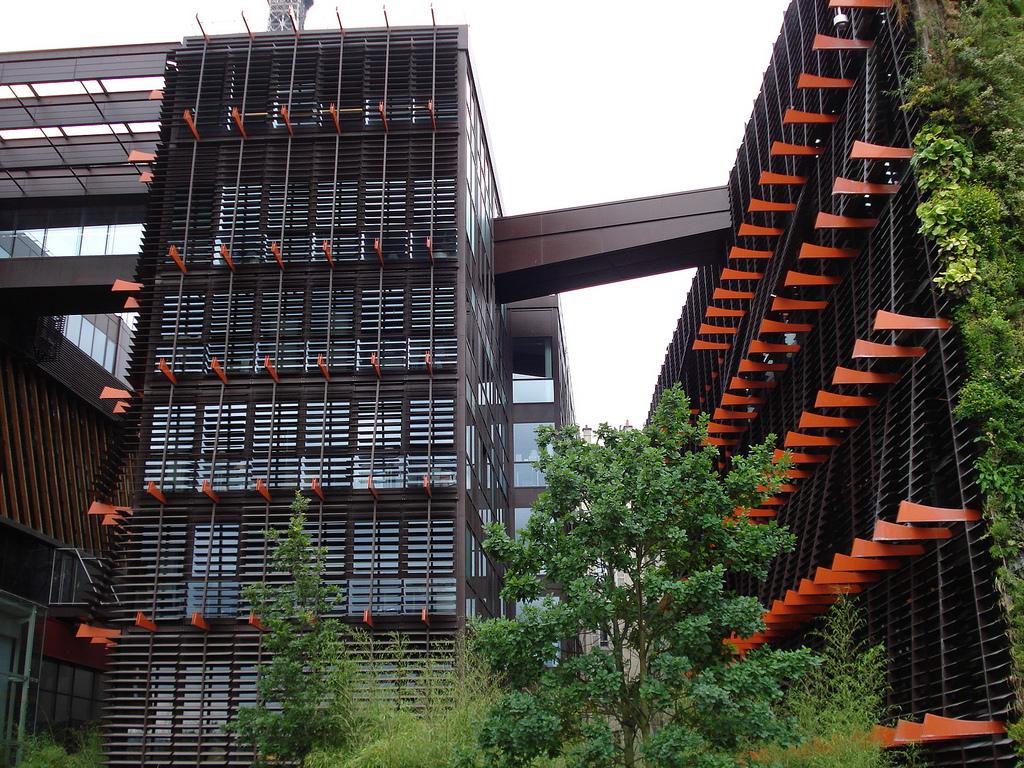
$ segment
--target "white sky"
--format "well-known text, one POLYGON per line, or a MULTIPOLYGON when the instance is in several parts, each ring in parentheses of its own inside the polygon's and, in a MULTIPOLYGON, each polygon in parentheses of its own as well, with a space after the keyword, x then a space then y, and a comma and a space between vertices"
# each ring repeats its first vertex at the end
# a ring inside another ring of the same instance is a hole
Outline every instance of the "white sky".
MULTIPOLYGON (((471 53, 506 215, 725 184, 789 0, 434 0, 438 24, 470 24, 471 53)), ((689 285, 690 273, 677 273, 563 294, 562 299, 578 421, 582 424, 644 422, 659 369, 689 285)), ((34 2, 5 1, 0 50, 23 50, 179 39, 198 32, 193 16, 198 12, 209 34, 242 31, 241 10, 255 30, 265 29, 266 0, 119 0, 38 0, 34 2)), ((351 0, 339 4, 343 23, 351 28, 383 24, 380 0, 351 0)), ((392 0, 386 4, 392 25, 430 23, 430 0, 392 0)), ((309 29, 335 27, 335 1, 317 0, 306 21, 309 29)))

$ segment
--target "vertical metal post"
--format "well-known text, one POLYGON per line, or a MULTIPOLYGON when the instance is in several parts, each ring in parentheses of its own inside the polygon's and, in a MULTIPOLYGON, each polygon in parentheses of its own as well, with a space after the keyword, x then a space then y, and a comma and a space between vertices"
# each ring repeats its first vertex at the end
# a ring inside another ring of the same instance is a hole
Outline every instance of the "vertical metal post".
POLYGON ((27 635, 24 653, 23 671, 21 687, 21 697, 17 736, 17 744, 15 764, 20 763, 23 757, 25 733, 28 707, 28 691, 31 669, 37 611, 37 607, 33 604, 28 622, 27 635))

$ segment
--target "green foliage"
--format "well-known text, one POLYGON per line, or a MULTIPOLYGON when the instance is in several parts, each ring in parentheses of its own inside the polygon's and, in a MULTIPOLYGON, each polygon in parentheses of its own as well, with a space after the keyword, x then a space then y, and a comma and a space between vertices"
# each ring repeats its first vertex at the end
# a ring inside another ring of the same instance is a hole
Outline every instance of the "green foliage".
MULTIPOLYGON (((929 121, 914 140, 917 184, 929 196, 919 209, 923 233, 934 239, 945 261, 938 283, 958 296, 955 319, 965 345, 969 376, 960 394, 956 414, 976 423, 983 450, 976 465, 990 531, 992 553, 1002 564, 998 573, 1010 627, 1016 680, 1024 680, 1024 562, 1020 556, 1024 537, 1024 253, 1024 93, 1024 4, 1019 0, 978 0, 962 3, 939 29, 918 23, 918 32, 927 49, 911 87, 909 107, 922 111, 929 121)), ((1024 690, 1018 690, 1018 709, 1024 702, 1024 690)))
MULTIPOLYGON (((304 768, 453 768, 472 758, 481 725, 491 708, 502 697, 498 681, 482 663, 460 645, 453 658, 438 657, 428 668, 420 668, 414 684, 399 691, 382 687, 376 677, 381 672, 371 664, 362 666, 361 676, 367 700, 361 703, 359 739, 344 749, 317 749, 306 758, 304 768)), ((397 641, 373 655, 388 659, 391 666, 403 657, 397 641)))
POLYGON ((507 566, 504 599, 532 602, 517 620, 496 619, 475 625, 475 642, 483 655, 515 690, 499 703, 484 726, 481 742, 483 765, 515 768, 560 755, 568 766, 732 766, 740 746, 786 737, 790 724, 776 713, 785 686, 814 667, 810 652, 760 649, 736 661, 722 641, 731 635, 748 636, 763 628, 762 609, 755 598, 740 596, 727 587, 727 575, 763 578, 774 556, 793 547, 793 536, 775 524, 754 525, 736 509, 754 507, 779 485, 788 463, 772 464, 774 436, 735 461, 725 478, 716 471, 717 450, 699 446, 706 435, 706 415, 696 427, 689 423, 689 403, 680 388, 666 390, 650 424, 642 429, 598 428, 596 444, 584 440, 576 427, 539 430, 540 467, 549 486, 536 502, 528 524, 513 541, 500 525, 489 526, 485 548, 507 566), (600 632, 610 639, 609 650, 596 645, 561 657, 559 649, 600 632), (541 598, 542 580, 560 585, 559 599, 541 598))
POLYGON ((240 708, 237 719, 228 725, 228 730, 236 734, 240 742, 254 748, 262 764, 298 764, 313 748, 340 747, 352 739, 355 715, 351 688, 356 667, 346 641, 347 632, 343 624, 326 616, 341 598, 340 591, 322 581, 327 551, 314 546, 304 530, 309 500, 296 493, 289 525, 284 534, 271 530, 265 534, 277 543, 271 560, 274 572, 288 574, 284 582, 249 585, 244 593, 267 630, 262 641, 270 660, 261 667, 257 685, 257 706, 240 708))
POLYGON ((102 737, 98 728, 91 728, 71 734, 69 746, 62 745, 49 733, 37 734, 27 738, 22 761, 19 764, 19 768, 102 768, 104 761, 102 745, 102 737))
POLYGON ((872 727, 886 718, 885 699, 887 688, 886 659, 883 645, 871 645, 864 640, 864 624, 853 600, 842 599, 829 610, 819 637, 822 647, 820 653, 821 665, 790 691, 785 706, 793 715, 799 743, 791 746, 769 747, 756 753, 757 762, 769 768, 892 768, 907 764, 905 755, 884 750, 870 738, 872 727))

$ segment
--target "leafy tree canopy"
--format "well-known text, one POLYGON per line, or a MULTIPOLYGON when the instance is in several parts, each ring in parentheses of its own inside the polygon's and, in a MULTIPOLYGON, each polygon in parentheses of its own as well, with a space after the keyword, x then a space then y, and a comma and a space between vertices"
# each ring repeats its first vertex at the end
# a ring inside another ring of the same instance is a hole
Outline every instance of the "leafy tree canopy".
POLYGON ((536 757, 563 755, 568 766, 639 766, 716 768, 736 765, 734 755, 762 742, 788 739, 792 723, 775 713, 787 683, 804 675, 815 663, 809 651, 760 649, 737 660, 723 641, 731 635, 748 636, 763 628, 762 609, 756 598, 738 595, 730 586, 736 577, 763 578, 773 557, 793 547, 794 537, 774 523, 753 524, 741 511, 759 504, 778 486, 788 463, 772 464, 774 436, 734 460, 727 474, 716 472, 717 450, 700 446, 706 436, 707 416, 692 426, 688 399, 678 387, 666 391, 648 427, 619 429, 602 424, 595 443, 584 440, 576 427, 540 429, 538 443, 548 488, 536 502, 531 520, 514 541, 500 525, 489 526, 485 548, 507 566, 503 598, 528 603, 517 620, 497 619, 476 626, 476 642, 482 654, 513 686, 484 724, 481 739, 486 765, 508 768, 530 765, 536 757), (559 598, 545 596, 546 584, 558 584, 559 598), (606 648, 592 641, 606 636, 606 648))

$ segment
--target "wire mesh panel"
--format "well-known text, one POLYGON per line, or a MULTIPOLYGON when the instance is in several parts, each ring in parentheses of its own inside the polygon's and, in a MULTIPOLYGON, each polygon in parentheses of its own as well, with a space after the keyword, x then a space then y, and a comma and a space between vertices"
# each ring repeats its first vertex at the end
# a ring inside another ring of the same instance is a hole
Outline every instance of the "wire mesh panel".
MULTIPOLYGON (((850 549, 854 537, 871 541, 877 521, 895 523, 901 501, 958 509, 981 506, 972 464, 976 455, 970 426, 957 421, 952 412, 966 371, 956 331, 875 331, 878 310, 920 317, 951 317, 949 301, 932 282, 940 266, 932 246, 916 234, 918 194, 907 160, 857 158, 855 141, 894 149, 909 147, 918 119, 899 102, 911 65, 911 30, 892 12, 850 9, 850 39, 875 41, 869 50, 813 50, 815 34, 836 35, 827 2, 798 0, 790 4, 730 178, 730 199, 735 223, 782 230, 740 229, 720 263, 698 271, 658 379, 652 409, 662 389, 681 382, 695 406, 746 429, 721 441, 724 463, 733 452, 773 435, 781 448, 792 433, 833 441, 831 448, 793 448, 811 454, 790 483, 798 487, 770 511, 799 536, 795 552, 779 557, 764 583, 743 579, 737 585, 769 605, 850 549), (853 352, 859 341, 923 350, 920 356, 876 359, 853 352), (808 87, 807 75, 837 79, 827 87, 808 87), (716 335, 701 323, 733 326, 730 335, 716 335), (840 406, 834 396, 860 399, 856 407, 840 406), (860 373, 872 374, 860 384, 841 383, 860 373), (837 378, 837 367, 855 372, 837 378)), ((918 718, 927 713, 973 720, 1007 720, 1012 706, 1008 643, 981 523, 957 523, 950 536, 866 588, 860 598, 872 637, 887 644, 891 704, 905 717, 918 718)), ((1007 739, 986 737, 927 746, 934 766, 1014 764, 1007 739)), ((801 641, 799 632, 783 642, 801 641)))
MULTIPOLYGON (((458 521, 464 515, 459 482, 462 385, 472 364, 460 340, 466 324, 495 324, 492 265, 467 278, 465 227, 459 225, 460 113, 468 87, 464 32, 453 26, 191 39, 171 53, 166 74, 162 129, 138 278, 145 285, 132 365, 133 384, 145 393, 135 416, 139 426, 135 512, 127 522, 114 616, 124 627, 123 641, 113 649, 108 702, 111 765, 250 765, 253 757, 224 733, 222 725, 255 699, 255 682, 266 657, 257 618, 243 596, 246 584, 280 582, 269 563, 274 545, 266 531, 286 529, 296 491, 311 499, 305 529, 326 552, 326 580, 342 590, 333 614, 370 632, 402 632, 415 655, 448 651, 465 612, 461 599, 458 521)), ((486 328, 494 346, 502 342, 498 330, 486 328)), ((496 215, 496 194, 485 217, 496 215)))

